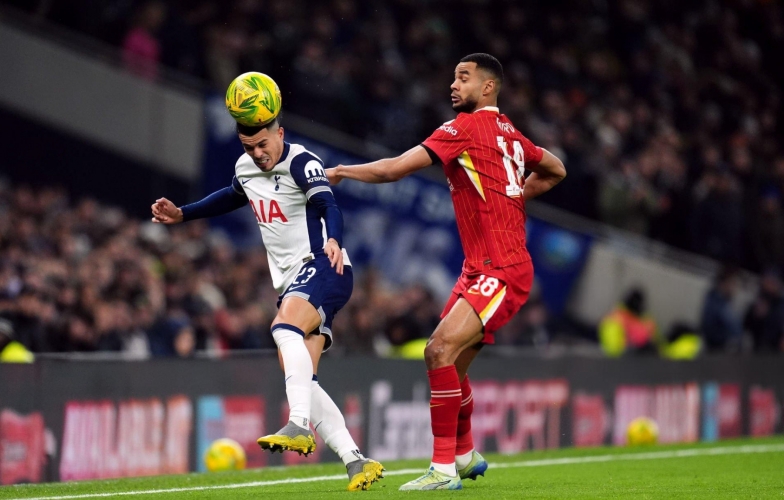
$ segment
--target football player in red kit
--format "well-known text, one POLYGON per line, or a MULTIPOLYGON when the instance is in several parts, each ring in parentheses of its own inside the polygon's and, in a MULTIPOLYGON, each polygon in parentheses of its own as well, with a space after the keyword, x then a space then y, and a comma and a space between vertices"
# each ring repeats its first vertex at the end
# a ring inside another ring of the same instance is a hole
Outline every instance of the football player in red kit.
POLYGON ((464 57, 457 66, 451 89, 452 107, 459 113, 455 119, 445 123, 423 142, 400 156, 355 166, 339 166, 326 172, 332 184, 346 178, 372 183, 392 182, 432 164, 442 164, 449 183, 459 232, 465 256, 462 272, 442 313, 442 320, 428 342, 425 355, 431 392, 430 402, 434 449, 431 466, 424 475, 403 485, 402 490, 461 489, 461 479, 483 476, 488 464, 473 447, 470 418, 473 402, 467 369, 483 345, 494 343, 494 332, 507 323, 526 301, 533 281, 533 267, 525 243, 525 202, 551 189, 565 177, 566 172, 561 160, 523 136, 497 106, 497 98, 503 82, 503 70, 499 61, 491 55, 479 53, 464 57), (526 169, 532 172, 527 179, 524 175, 526 169))

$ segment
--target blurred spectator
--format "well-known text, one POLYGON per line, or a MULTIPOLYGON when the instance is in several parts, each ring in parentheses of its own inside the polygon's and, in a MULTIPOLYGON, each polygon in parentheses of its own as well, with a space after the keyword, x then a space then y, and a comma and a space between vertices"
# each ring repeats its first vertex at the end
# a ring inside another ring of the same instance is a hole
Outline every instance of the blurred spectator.
POLYGON ((601 185, 599 199, 601 216, 603 221, 621 228, 644 235, 648 234, 649 219, 656 213, 658 206, 658 198, 652 187, 645 178, 641 176, 638 168, 632 160, 621 161, 620 171, 610 173, 601 185))
POLYGON ((603 318, 598 327, 598 334, 601 347, 607 356, 618 357, 626 353, 641 354, 656 353, 657 331, 657 324, 646 312, 646 299, 643 289, 635 288, 627 293, 622 303, 617 306, 603 318))
POLYGON ((495 339, 497 344, 524 347, 532 347, 544 351, 550 346, 554 339, 554 325, 546 306, 542 299, 539 280, 535 278, 528 300, 521 308, 518 314, 513 317, 510 322, 496 332, 495 339))
POLYGON ((57 351, 66 352, 84 352, 95 351, 98 347, 90 318, 83 314, 74 314, 67 315, 64 319, 63 330, 52 344, 57 351))
POLYGON ((149 80, 155 80, 158 75, 162 49, 158 37, 158 32, 166 18, 166 6, 162 1, 154 0, 142 4, 135 14, 133 24, 127 33, 122 44, 122 50, 123 62, 127 70, 136 75, 149 80))
POLYGON ((757 264, 763 269, 784 264, 784 210, 781 203, 781 193, 778 188, 772 187, 764 192, 759 202, 759 208, 752 219, 752 235, 754 256, 757 264))
POLYGON ((703 348, 703 341, 696 329, 691 326, 681 322, 677 322, 671 326, 667 334, 666 338, 661 339, 659 346, 659 354, 664 358, 674 360, 693 360, 700 354, 703 348))
POLYGON ((356 296, 356 291, 345 309, 346 315, 338 314, 336 318, 338 325, 344 325, 340 330, 333 325, 333 332, 340 331, 347 333, 346 337, 336 337, 334 349, 357 354, 374 354, 385 355, 389 353, 390 343, 380 333, 379 325, 383 320, 384 313, 375 311, 367 302, 356 296), (383 344, 379 348, 375 345, 379 343, 383 344))
POLYGON ((707 173, 701 180, 695 189, 695 198, 696 202, 693 217, 692 228, 693 248, 698 251, 716 259, 736 263, 740 261, 740 252, 742 221, 742 211, 741 198, 736 181, 728 171, 716 173, 707 173))
POLYGON ((0 311, 0 315, 9 320, 13 325, 16 339, 32 351, 40 352, 49 350, 49 339, 42 319, 44 307, 38 292, 28 286, 21 290, 15 301, 4 311, 0 311))
POLYGON ((747 331, 751 334, 755 351, 774 351, 779 352, 784 350, 784 292, 779 274, 777 269, 769 269, 763 275, 760 281, 760 289, 757 297, 749 306, 746 312, 744 324, 747 331))
POLYGON ((171 317, 162 319, 152 329, 150 336, 150 348, 151 354, 155 357, 180 357, 184 358, 189 357, 194 353, 196 340, 195 333, 192 327, 186 319, 176 314, 171 317))
MULTIPOLYGON (((217 330, 219 334, 222 349, 258 349, 262 348, 261 334, 266 332, 266 337, 270 339, 269 329, 263 333, 263 328, 259 325, 252 329, 247 328, 246 318, 249 314, 243 314, 243 311, 229 310, 224 309, 220 311, 215 315, 217 330)), ((274 341, 271 345, 268 341, 265 347, 274 347, 274 341)), ((254 306, 248 306, 252 312, 254 306)))
POLYGON ((28 350, 22 344, 15 340, 13 326, 11 322, 5 319, 0 318, 0 362, 11 363, 30 363, 34 361, 34 355, 28 350))
POLYGON ((389 350, 385 355, 388 357, 399 357, 409 359, 424 359, 424 350, 427 339, 422 337, 422 334, 416 321, 409 315, 404 315, 389 319, 387 323, 385 331, 385 335, 391 346, 389 350))
POLYGON ((732 302, 740 284, 737 272, 734 268, 726 267, 719 274, 712 289, 708 292, 705 298, 701 316, 701 333, 705 341, 705 347, 710 352, 739 351, 741 344, 743 331, 741 317, 734 311, 732 302))
POLYGON ((377 355, 389 357, 401 357, 409 359, 423 359, 426 342, 440 321, 439 312, 442 306, 435 301, 432 293, 421 285, 416 285, 394 292, 390 290, 382 290, 376 281, 372 292, 379 304, 377 309, 368 311, 368 314, 380 315, 386 318, 383 330, 383 336, 376 335, 374 342, 374 349, 377 355), (390 291, 395 295, 390 296, 390 291))

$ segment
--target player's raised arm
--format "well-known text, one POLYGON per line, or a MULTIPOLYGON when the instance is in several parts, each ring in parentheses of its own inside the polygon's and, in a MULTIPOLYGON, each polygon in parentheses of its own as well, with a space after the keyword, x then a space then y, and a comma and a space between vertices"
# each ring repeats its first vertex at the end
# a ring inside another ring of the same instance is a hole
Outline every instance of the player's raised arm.
POLYGON ((178 208, 172 202, 165 198, 158 199, 151 207, 153 216, 152 223, 174 224, 191 220, 217 216, 225 214, 237 209, 247 204, 248 199, 235 176, 232 181, 232 185, 215 192, 200 201, 178 208))
POLYGON ((386 183, 396 181, 416 171, 431 165, 433 162, 429 153, 423 146, 418 145, 397 157, 384 159, 365 164, 349 166, 340 165, 327 171, 327 176, 331 184, 336 184, 344 179, 351 179, 369 183, 386 183))
POLYGON ((526 163, 525 167, 533 172, 526 180, 524 186, 523 195, 525 200, 530 200, 548 191, 560 182, 566 177, 566 170, 561 160, 542 147, 543 156, 541 160, 537 163, 526 163))

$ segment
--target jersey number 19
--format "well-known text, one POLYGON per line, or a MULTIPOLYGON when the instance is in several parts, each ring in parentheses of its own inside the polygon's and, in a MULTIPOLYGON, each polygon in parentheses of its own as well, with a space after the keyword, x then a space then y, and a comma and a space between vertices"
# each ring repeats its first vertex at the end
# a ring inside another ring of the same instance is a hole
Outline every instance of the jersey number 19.
POLYGON ((523 147, 519 141, 512 141, 513 151, 513 157, 508 154, 506 139, 502 136, 497 136, 497 143, 503 155, 503 162, 507 175, 509 183, 506 187, 506 194, 510 197, 519 197, 522 193, 522 181, 524 177, 525 166, 523 147))

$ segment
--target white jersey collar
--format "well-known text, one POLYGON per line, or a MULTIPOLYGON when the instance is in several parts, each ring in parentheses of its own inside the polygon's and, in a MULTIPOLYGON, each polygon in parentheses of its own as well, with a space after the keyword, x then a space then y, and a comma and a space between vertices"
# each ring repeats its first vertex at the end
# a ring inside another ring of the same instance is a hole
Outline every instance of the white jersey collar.
POLYGON ((481 111, 489 111, 497 113, 500 113, 499 108, 494 106, 485 106, 485 107, 478 109, 473 112, 474 113, 481 111))

